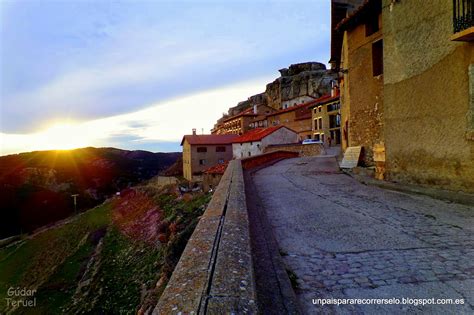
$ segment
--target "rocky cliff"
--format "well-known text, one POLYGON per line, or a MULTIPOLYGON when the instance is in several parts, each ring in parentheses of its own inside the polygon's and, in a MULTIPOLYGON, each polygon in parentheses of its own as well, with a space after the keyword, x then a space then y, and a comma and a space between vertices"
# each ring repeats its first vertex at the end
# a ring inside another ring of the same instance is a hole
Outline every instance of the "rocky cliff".
POLYGON ((303 63, 293 64, 288 67, 279 70, 281 76, 276 79, 271 83, 267 84, 265 92, 251 96, 245 101, 240 102, 235 106, 230 108, 228 112, 229 117, 235 115, 255 105, 267 105, 276 109, 280 109, 282 102, 305 96, 317 98, 330 93, 331 89, 331 81, 337 80, 337 74, 331 70, 327 70, 324 64, 317 62, 307 62, 303 63))
POLYGON ((337 80, 337 73, 330 70, 327 70, 324 64, 316 62, 307 62, 305 63, 293 64, 288 68, 279 69, 281 76, 271 83, 267 84, 265 93, 267 105, 279 110, 282 102, 305 96, 310 96, 316 98, 320 97, 331 92, 331 81, 337 80))

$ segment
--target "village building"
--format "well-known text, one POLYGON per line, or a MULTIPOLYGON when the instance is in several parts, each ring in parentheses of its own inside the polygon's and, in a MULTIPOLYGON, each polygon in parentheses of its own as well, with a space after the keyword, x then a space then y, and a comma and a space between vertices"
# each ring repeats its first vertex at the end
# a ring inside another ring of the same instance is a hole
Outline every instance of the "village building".
POLYGON ((249 130, 255 128, 255 122, 263 121, 261 122, 263 128, 263 122, 265 115, 270 113, 274 111, 272 108, 265 105, 254 105, 253 107, 249 108, 238 114, 224 119, 221 123, 216 126, 211 130, 211 134, 234 134, 239 135, 243 134, 249 130))
POLYGON ((308 107, 312 110, 313 132, 313 139, 332 145, 341 145, 341 117, 340 110, 341 106, 339 96, 337 93, 332 96, 330 95, 320 98, 308 107))
MULTIPOLYGON (((428 185, 447 189, 474 192, 474 0, 420 1, 390 1, 384 0, 382 14, 384 38, 384 101, 386 177, 394 181, 428 185)), ((353 71, 349 66, 349 77, 353 71)), ((355 79, 350 77, 351 86, 355 79)))
POLYGON ((274 126, 266 128, 260 128, 254 129, 241 136, 234 139, 232 145, 233 157, 239 159, 258 155, 262 154, 267 146, 281 144, 290 144, 298 142, 298 136, 297 132, 287 127, 279 125, 281 126, 274 126))
POLYGON ((274 112, 274 113, 267 115, 267 122, 268 126, 279 126, 281 125, 286 127, 297 132, 299 141, 312 138, 312 120, 311 110, 307 107, 312 103, 304 103, 274 112))
POLYGON ((202 172, 212 166, 225 163, 227 161, 232 159, 232 141, 239 136, 235 135, 197 135, 195 129, 193 129, 193 134, 184 136, 181 142, 181 146, 183 147, 183 177, 189 181, 202 181, 202 172))
POLYGON ((284 101, 282 101, 280 110, 281 109, 285 109, 302 104, 309 102, 315 99, 314 97, 307 95, 302 95, 304 96, 299 96, 290 100, 284 101))
POLYGON ((342 149, 352 146, 362 146, 362 159, 364 166, 375 166, 374 149, 379 150, 384 144, 384 103, 383 98, 384 76, 383 48, 382 7, 381 0, 367 0, 339 23, 334 31, 343 33, 343 38, 340 65, 340 71, 343 75, 340 79, 340 88, 342 136, 342 149))
POLYGON ((202 188, 204 192, 208 192, 215 189, 218 185, 229 163, 229 161, 224 162, 224 163, 213 166, 203 171, 203 173, 202 188))
POLYGON ((331 39, 330 54, 331 54, 329 62, 332 70, 340 71, 341 53, 344 32, 335 31, 338 24, 355 10, 362 4, 364 0, 331 0, 331 39))

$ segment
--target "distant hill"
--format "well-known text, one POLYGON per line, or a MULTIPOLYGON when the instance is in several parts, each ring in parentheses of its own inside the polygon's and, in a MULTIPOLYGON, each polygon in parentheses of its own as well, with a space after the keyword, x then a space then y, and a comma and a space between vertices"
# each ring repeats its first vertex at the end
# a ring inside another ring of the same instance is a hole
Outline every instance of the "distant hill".
POLYGON ((146 151, 130 151, 113 148, 97 148, 89 147, 75 150, 40 151, 4 156, 0 157, 0 238, 32 231, 38 228, 69 216, 75 211, 71 194, 78 194, 77 203, 78 211, 92 207, 101 203, 107 198, 119 191, 156 175, 173 165, 182 153, 154 153, 146 151))

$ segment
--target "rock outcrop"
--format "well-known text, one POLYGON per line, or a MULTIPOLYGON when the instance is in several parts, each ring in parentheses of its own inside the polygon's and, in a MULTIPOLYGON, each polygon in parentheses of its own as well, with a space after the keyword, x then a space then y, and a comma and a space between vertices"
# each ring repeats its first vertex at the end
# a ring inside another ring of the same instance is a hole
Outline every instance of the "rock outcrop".
POLYGON ((282 102, 305 96, 317 98, 330 93, 331 89, 331 82, 337 79, 337 73, 330 70, 327 70, 324 64, 316 62, 308 62, 304 63, 294 64, 288 68, 280 69, 281 76, 271 83, 267 84, 265 93, 267 105, 276 109, 280 108, 282 102))
POLYGON ((330 93, 331 89, 331 81, 337 80, 337 74, 331 70, 327 70, 324 64, 317 62, 307 62, 303 63, 293 64, 288 67, 279 70, 281 76, 272 82, 267 84, 265 92, 251 96, 246 100, 238 103, 236 106, 229 108, 227 117, 235 115, 255 105, 266 105, 279 110, 282 102, 305 96, 317 98, 330 93))

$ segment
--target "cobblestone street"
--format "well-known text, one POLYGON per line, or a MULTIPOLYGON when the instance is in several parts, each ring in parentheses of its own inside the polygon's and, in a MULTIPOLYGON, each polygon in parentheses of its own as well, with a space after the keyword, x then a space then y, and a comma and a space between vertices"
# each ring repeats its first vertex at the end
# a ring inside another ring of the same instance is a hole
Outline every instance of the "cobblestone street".
POLYGON ((298 287, 295 291, 301 308, 306 314, 321 313, 397 313, 403 311, 444 314, 472 313, 474 302, 474 207, 457 204, 428 197, 391 191, 361 184, 349 176, 340 172, 333 157, 313 157, 286 160, 259 171, 253 175, 256 191, 267 214, 287 269, 296 274, 298 287), (464 299, 464 305, 363 305, 325 306, 313 305, 312 298, 407 298, 464 299))

